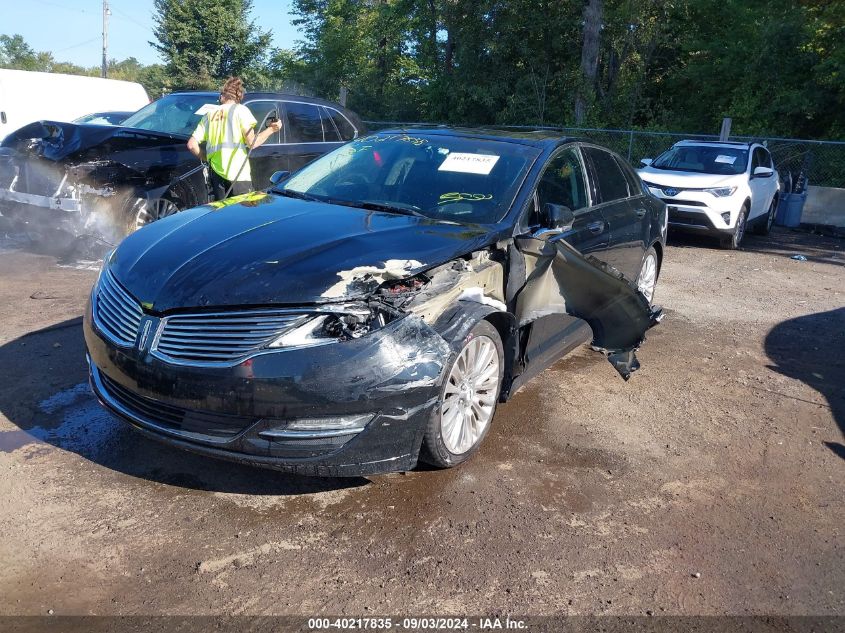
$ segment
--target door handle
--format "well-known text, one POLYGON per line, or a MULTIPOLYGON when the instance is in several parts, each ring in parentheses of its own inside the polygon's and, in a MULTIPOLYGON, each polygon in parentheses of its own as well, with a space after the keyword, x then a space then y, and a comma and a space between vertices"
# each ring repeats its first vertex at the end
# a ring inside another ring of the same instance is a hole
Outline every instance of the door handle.
POLYGON ((642 218, 646 215, 647 211, 647 210, 642 208, 638 208, 635 212, 637 218, 642 218))
POLYGON ((600 221, 595 221, 587 225, 587 229, 592 233, 597 235, 603 232, 607 224, 603 221, 599 220, 600 221))

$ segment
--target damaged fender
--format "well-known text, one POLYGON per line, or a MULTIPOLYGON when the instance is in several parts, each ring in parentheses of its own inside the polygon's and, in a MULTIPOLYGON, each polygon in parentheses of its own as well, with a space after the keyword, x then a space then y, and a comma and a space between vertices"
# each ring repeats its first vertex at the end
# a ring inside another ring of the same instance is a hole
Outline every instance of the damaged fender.
POLYGON ((548 314, 565 313, 587 321, 592 330, 594 347, 605 353, 609 361, 626 381, 639 366, 635 353, 644 340, 646 331, 662 319, 662 308, 652 307, 636 286, 616 270, 593 257, 583 255, 559 234, 544 240, 533 238, 516 238, 519 249, 537 258, 536 265, 516 298, 516 314, 520 327, 548 314))

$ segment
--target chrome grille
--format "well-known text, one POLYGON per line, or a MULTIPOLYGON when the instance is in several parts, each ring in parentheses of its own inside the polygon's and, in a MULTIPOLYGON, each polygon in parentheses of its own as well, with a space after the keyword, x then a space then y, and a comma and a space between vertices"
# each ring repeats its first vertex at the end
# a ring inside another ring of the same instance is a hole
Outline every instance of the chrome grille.
POLYGON ((189 363, 230 364, 260 350, 305 316, 302 312, 293 312, 285 310, 251 310, 234 312, 207 314, 176 315, 165 318, 159 335, 153 346, 153 353, 167 360, 189 363))
POLYGON ((102 275, 96 290, 93 311, 95 322, 99 330, 115 343, 124 346, 134 346, 143 313, 139 305, 117 282, 109 271, 105 271, 102 275))

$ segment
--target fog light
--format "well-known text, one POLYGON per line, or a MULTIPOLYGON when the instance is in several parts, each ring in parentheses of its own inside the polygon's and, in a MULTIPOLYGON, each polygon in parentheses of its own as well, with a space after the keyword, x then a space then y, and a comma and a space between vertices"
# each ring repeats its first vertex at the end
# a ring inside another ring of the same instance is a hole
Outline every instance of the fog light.
POLYGON ((373 414, 356 415, 318 418, 303 418, 289 421, 276 427, 259 432, 259 436, 267 438, 325 438, 360 433, 373 418, 373 414))
POLYGON ((726 225, 730 225, 730 212, 725 212, 721 214, 721 216, 726 225))

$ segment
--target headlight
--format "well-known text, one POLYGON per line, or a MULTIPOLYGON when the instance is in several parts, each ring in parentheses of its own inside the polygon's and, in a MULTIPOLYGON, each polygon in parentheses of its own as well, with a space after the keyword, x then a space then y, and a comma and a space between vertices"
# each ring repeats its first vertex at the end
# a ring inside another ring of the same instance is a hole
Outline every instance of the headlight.
POLYGON ((709 193, 717 197, 727 197, 732 195, 737 189, 737 187, 724 187, 720 188, 712 188, 704 189, 704 191, 709 193))
POLYGON ((353 312, 318 314, 313 315, 284 333, 270 344, 268 348, 299 348, 316 346, 358 338, 374 330, 382 327, 390 320, 390 316, 382 312, 367 309, 353 312))

